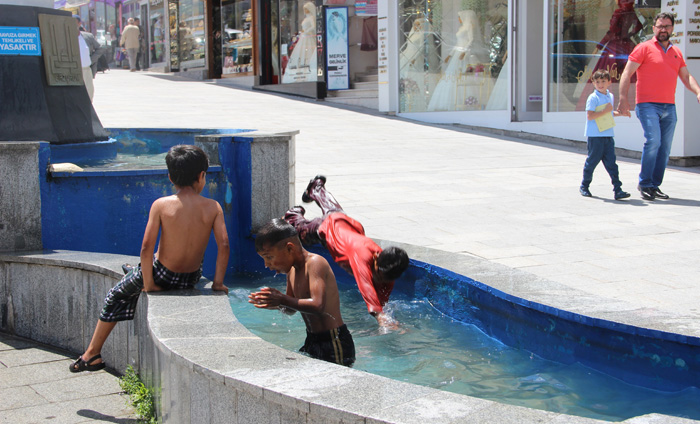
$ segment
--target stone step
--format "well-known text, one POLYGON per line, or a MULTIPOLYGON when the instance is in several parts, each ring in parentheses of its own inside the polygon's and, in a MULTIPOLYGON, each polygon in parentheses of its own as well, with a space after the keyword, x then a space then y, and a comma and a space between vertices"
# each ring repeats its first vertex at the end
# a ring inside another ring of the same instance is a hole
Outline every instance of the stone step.
POLYGON ((365 98, 357 97, 326 97, 325 101, 336 104, 343 104, 348 105, 359 106, 364 107, 369 109, 378 110, 378 97, 369 97, 365 98))
POLYGON ((341 97, 346 98, 378 98, 378 90, 376 85, 374 89, 352 89, 346 90, 328 91, 327 97, 333 97, 337 98, 341 97))
POLYGON ((378 74, 373 74, 359 73, 355 75, 355 80, 359 82, 374 82, 378 81, 378 74))
POLYGON ((377 90, 378 88, 378 83, 373 81, 369 82, 353 82, 351 85, 353 89, 367 90, 368 89, 377 90))

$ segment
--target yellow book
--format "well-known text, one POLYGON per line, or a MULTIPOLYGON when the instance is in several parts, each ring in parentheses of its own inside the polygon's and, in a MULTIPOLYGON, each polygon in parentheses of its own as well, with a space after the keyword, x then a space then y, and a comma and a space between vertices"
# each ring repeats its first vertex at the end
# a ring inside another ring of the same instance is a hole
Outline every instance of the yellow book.
MULTIPOLYGON (((613 118, 613 113, 608 113, 596 119, 595 120, 599 131, 602 132, 614 127, 615 126, 615 122, 613 118)), ((604 104, 596 107, 595 111, 598 112, 602 111, 608 104, 604 104)))

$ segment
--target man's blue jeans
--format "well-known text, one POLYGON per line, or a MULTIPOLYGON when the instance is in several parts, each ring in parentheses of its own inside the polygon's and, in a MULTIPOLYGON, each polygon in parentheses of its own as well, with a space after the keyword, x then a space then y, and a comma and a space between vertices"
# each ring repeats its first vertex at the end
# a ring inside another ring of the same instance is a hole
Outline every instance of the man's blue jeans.
POLYGON ((643 148, 641 162, 641 171, 639 177, 639 186, 643 188, 658 188, 662 183, 671 148, 677 118, 675 104, 659 103, 638 103, 636 107, 636 114, 641 123, 646 141, 643 148))
POLYGON ((587 146, 588 156, 585 162, 583 173, 582 187, 588 188, 592 180, 594 171, 601 159, 605 168, 610 176, 615 193, 620 190, 622 184, 619 177, 618 167, 616 163, 616 158, 614 141, 614 137, 588 137, 587 146))

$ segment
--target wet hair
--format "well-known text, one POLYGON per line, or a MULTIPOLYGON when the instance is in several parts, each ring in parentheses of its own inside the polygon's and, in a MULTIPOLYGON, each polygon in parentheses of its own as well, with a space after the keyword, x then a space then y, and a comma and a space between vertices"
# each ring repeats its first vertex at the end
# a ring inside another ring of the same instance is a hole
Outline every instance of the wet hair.
POLYGON ((380 253, 377 258, 377 269, 387 280, 394 280, 400 277, 407 268, 409 263, 409 259, 405 250, 397 247, 391 246, 380 253))
POLYGON ((296 229, 282 218, 274 218, 258 230, 256 234, 255 245, 256 252, 260 252, 267 247, 273 246, 280 242, 289 238, 298 236, 296 229))
POLYGON ((168 152, 165 159, 171 181, 177 186, 182 187, 192 186, 199 178, 201 172, 206 172, 209 167, 207 154, 201 148, 191 145, 178 145, 172 147, 168 152))
POLYGON ((656 16, 653 22, 654 22, 654 26, 655 26, 659 19, 668 19, 670 20, 672 25, 675 25, 675 18, 673 14, 666 12, 661 12, 656 15, 656 16))
POLYGON ((604 69, 598 69, 591 77, 591 81, 594 81, 600 79, 611 81, 611 77, 608 71, 604 69))

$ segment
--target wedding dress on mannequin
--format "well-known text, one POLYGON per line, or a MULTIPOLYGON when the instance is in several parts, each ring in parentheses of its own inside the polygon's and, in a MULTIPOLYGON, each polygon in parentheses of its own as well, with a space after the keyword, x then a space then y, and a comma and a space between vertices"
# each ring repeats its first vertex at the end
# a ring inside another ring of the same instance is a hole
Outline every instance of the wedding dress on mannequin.
POLYGON ((304 12, 304 17, 301 24, 301 30, 298 36, 298 40, 292 51, 282 78, 282 83, 304 82, 317 80, 317 52, 316 29, 316 11, 314 3, 308 2, 303 6, 304 12))
POLYGON ((414 21, 413 26, 400 52, 400 65, 401 93, 403 100, 402 112, 420 112, 425 111, 427 105, 426 94, 426 87, 431 76, 426 69, 426 61, 432 62, 437 54, 434 47, 431 25, 427 18, 419 18, 414 21))
POLYGON ((447 65, 440 80, 435 88, 428 105, 428 111, 444 111, 461 110, 471 107, 478 107, 479 100, 479 89, 478 82, 483 76, 484 69, 481 58, 483 48, 477 40, 478 34, 478 22, 475 12, 471 10, 458 12, 459 21, 461 25, 456 34, 456 44, 451 50, 449 55, 445 60, 447 65))

